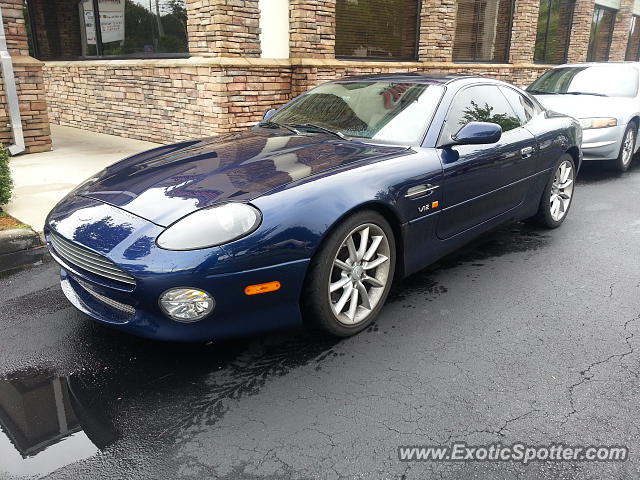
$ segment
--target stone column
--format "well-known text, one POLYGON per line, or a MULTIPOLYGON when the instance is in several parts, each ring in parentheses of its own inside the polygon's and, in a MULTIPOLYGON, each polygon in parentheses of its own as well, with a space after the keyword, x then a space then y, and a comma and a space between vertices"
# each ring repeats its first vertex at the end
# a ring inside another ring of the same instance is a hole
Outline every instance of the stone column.
POLYGON ((620 8, 616 15, 609 56, 609 61, 624 61, 628 41, 630 33, 630 29, 632 17, 632 13, 634 1, 632 0, 622 0, 621 3, 620 8))
POLYGON ((594 10, 594 0, 576 0, 572 23, 571 33, 568 50, 567 63, 574 63, 586 61, 592 21, 594 10))
POLYGON ((290 58, 335 58, 335 10, 336 0, 290 0, 290 58))
POLYGON ((510 62, 515 64, 528 63, 532 63, 534 58, 535 44, 537 33, 537 24, 539 12, 539 0, 516 0, 512 24, 510 54, 509 53, 510 62))
MULTIPOLYGON (((23 0, 0 0, 9 54, 12 56, 12 60, 21 116, 26 148, 26 153, 45 151, 51 150, 50 130, 43 73, 43 63, 29 56, 26 26, 23 11, 23 0)), ((4 85, 0 85, 0 142, 6 145, 12 143, 9 115, 4 92, 4 85)))
POLYGON ((22 0, 0 0, 0 7, 2 10, 6 39, 10 56, 29 56, 27 34, 25 20, 23 14, 23 4, 22 0))
POLYGON ((192 55, 228 57, 260 57, 260 34, 259 21, 260 15, 258 0, 187 0, 187 27, 189 39, 189 50, 192 55))
POLYGON ((456 23, 457 4, 456 0, 423 0, 419 17, 420 22, 418 48, 418 60, 430 62, 451 62, 452 58, 453 46, 456 23))

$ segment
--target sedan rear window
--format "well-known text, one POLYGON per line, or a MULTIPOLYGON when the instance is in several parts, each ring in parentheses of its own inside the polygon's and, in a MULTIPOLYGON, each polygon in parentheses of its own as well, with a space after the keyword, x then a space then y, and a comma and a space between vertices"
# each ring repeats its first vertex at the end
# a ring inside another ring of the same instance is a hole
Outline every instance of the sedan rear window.
POLYGON ((419 145, 444 91, 443 86, 424 83, 408 83, 362 81, 364 82, 339 82, 322 85, 303 95, 276 113, 270 120, 280 124, 294 126, 314 125, 335 131, 345 136, 372 140, 376 142, 404 145, 419 145))
POLYGON ((527 88, 528 92, 534 94, 566 94, 620 97, 635 97, 638 90, 638 70, 632 67, 595 66, 591 67, 567 67, 555 68, 548 71, 527 88))

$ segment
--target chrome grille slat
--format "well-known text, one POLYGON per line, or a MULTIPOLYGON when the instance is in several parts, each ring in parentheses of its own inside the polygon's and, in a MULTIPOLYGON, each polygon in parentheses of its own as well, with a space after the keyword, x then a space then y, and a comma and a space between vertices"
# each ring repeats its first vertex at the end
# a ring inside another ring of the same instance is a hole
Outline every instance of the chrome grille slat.
POLYGON ((73 244, 73 243, 57 235, 53 234, 51 236, 54 242, 67 248, 71 251, 85 257, 91 258, 95 261, 104 265, 116 268, 111 261, 102 256, 98 254, 73 244))
POLYGON ((97 268, 103 268, 108 271, 118 276, 122 276, 125 278, 129 277, 116 267, 111 266, 107 264, 103 264, 95 261, 92 257, 88 258, 72 251, 68 247, 54 241, 53 243, 55 248, 60 252, 64 253, 80 262, 86 262, 97 268))
POLYGON ((132 285, 136 284, 135 279, 118 267, 105 257, 82 247, 75 245, 57 234, 51 233, 49 237, 52 245, 58 255, 72 266, 76 266, 96 275, 120 282, 132 285))
POLYGON ((78 281, 78 284, 89 294, 98 300, 105 304, 122 312, 132 315, 135 313, 135 309, 133 306, 114 300, 99 293, 94 291, 83 283, 78 281))

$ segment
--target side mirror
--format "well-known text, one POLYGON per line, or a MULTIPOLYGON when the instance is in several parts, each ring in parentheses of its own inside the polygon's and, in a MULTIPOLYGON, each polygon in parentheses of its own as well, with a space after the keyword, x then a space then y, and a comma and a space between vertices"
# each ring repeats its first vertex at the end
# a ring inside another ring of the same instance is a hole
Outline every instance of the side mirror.
POLYGON ((451 136, 451 141, 442 144, 441 147, 446 147, 456 145, 466 145, 489 144, 495 143, 499 141, 502 134, 502 130, 501 126, 495 123, 483 122, 469 122, 461 128, 458 132, 451 136))
POLYGON ((262 121, 265 122, 269 120, 276 112, 278 110, 271 108, 264 113, 262 121))

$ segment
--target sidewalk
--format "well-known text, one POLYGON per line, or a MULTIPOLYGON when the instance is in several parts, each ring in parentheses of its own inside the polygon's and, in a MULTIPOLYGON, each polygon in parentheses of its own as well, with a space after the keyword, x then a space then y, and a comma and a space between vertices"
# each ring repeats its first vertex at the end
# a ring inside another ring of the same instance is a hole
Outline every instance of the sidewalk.
POLYGON ((97 133, 51 124, 54 151, 17 156, 11 159, 10 164, 14 185, 13 199, 5 208, 6 212, 20 221, 31 226, 38 232, 42 232, 46 216, 53 206, 78 184, 106 166, 133 154, 158 146, 158 144, 97 133))

